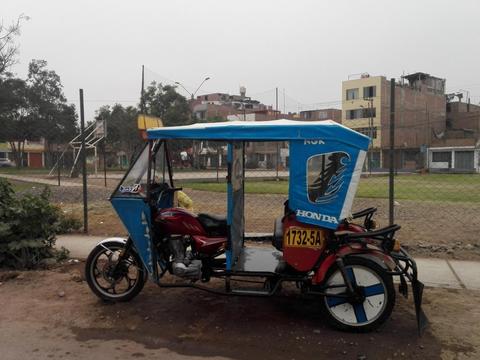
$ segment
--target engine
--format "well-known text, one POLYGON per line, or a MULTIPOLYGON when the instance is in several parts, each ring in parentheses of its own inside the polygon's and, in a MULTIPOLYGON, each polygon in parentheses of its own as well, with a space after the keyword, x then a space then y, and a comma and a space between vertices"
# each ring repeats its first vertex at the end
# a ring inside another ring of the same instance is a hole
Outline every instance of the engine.
POLYGON ((201 273, 202 264, 201 260, 195 259, 191 251, 187 250, 190 240, 188 236, 171 236, 168 241, 170 250, 173 258, 172 261, 172 270, 174 275, 185 278, 194 279, 200 279, 201 273))

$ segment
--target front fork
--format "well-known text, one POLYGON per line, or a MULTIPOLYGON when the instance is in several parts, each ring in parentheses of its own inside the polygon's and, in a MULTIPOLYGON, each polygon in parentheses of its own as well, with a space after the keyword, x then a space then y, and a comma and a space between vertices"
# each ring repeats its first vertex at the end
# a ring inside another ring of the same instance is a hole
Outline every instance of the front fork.
POLYGON ((353 295, 354 293, 354 289, 351 280, 346 271, 344 262, 342 257, 338 257, 336 260, 336 263, 340 271, 347 288, 349 293, 353 295))
POLYGON ((117 262, 115 263, 111 269, 111 275, 115 275, 118 269, 119 264, 121 264, 128 256, 129 251, 130 251, 133 244, 132 238, 128 237, 122 250, 120 251, 117 262))
POLYGON ((347 291, 348 295, 353 302, 360 302, 360 303, 364 301, 364 296, 360 294, 357 290, 356 285, 355 283, 355 287, 352 283, 352 277, 348 275, 345 266, 345 264, 342 257, 338 257, 335 261, 339 269, 345 284, 347 288, 347 291))

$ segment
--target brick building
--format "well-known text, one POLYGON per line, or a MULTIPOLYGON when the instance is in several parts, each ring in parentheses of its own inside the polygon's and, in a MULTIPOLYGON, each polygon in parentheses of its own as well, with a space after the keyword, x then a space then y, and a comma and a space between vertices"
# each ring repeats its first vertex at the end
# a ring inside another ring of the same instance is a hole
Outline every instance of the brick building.
MULTIPOLYGON (((30 141, 26 140, 24 146, 23 151, 22 166, 32 168, 43 168, 45 165, 45 142, 43 138, 38 141, 30 141)), ((10 143, 4 142, 6 143, 0 143, 0 159, 9 159, 14 161, 13 151, 11 147, 10 143)))
MULTIPOLYGON (((431 145, 432 135, 444 131, 446 127, 445 117, 446 113, 445 80, 420 72, 404 76, 395 85, 395 135, 396 169, 415 169, 424 167, 426 162, 426 149, 431 145)), ((389 168, 388 155, 389 148, 390 110, 390 81, 384 76, 370 76, 364 73, 359 79, 347 80, 342 83, 342 123, 347 126, 367 135, 372 138, 372 145, 367 163, 373 168, 389 168)))
POLYGON ((445 131, 439 133, 435 133, 428 151, 428 167, 430 171, 453 172, 480 172, 480 106, 462 102, 460 97, 458 101, 452 101, 457 94, 447 94, 446 121, 446 126, 445 131))
POLYGON ((200 95, 196 99, 191 101, 190 104, 194 118, 200 121, 215 121, 226 120, 229 115, 242 114, 244 115, 259 111, 271 110, 271 106, 264 105, 258 101, 246 96, 246 91, 245 87, 240 87, 240 95, 232 95, 225 93, 215 93, 200 95))
POLYGON ((342 110, 338 109, 330 108, 322 109, 302 111, 299 114, 299 120, 306 121, 331 120, 335 121, 337 122, 342 123, 342 110))

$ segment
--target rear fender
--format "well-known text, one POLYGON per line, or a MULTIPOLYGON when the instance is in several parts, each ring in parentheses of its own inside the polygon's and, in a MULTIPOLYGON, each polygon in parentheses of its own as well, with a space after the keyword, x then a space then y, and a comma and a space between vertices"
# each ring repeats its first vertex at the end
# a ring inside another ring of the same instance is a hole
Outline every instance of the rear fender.
POLYGON ((387 271, 391 271, 395 269, 395 263, 390 256, 379 249, 366 249, 362 247, 346 246, 340 248, 336 254, 332 254, 323 260, 319 268, 316 272, 313 278, 313 284, 319 284, 323 282, 328 271, 335 263, 338 257, 352 257, 363 258, 374 262, 387 271))

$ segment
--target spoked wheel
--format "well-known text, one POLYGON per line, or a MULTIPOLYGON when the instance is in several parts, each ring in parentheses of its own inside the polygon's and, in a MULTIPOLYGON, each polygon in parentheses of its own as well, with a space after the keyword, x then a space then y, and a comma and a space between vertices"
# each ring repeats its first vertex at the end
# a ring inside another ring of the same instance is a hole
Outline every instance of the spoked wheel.
POLYGON ((120 262, 120 253, 125 249, 125 244, 115 241, 109 241, 97 245, 92 251, 87 258, 85 271, 87 283, 91 289, 99 298, 109 301, 128 301, 140 293, 146 281, 146 272, 139 256, 136 252, 130 249, 120 262))
POLYGON ((329 322, 335 327, 341 330, 349 331, 366 332, 374 330, 384 322, 391 314, 395 301, 395 291, 392 279, 381 266, 372 261, 361 258, 348 258, 344 260, 345 264, 346 272, 355 290, 355 296, 345 297, 347 294, 347 289, 340 270, 335 266, 328 273, 326 279, 326 293, 344 295, 344 297, 332 296, 324 296, 321 302, 324 312, 329 322))

